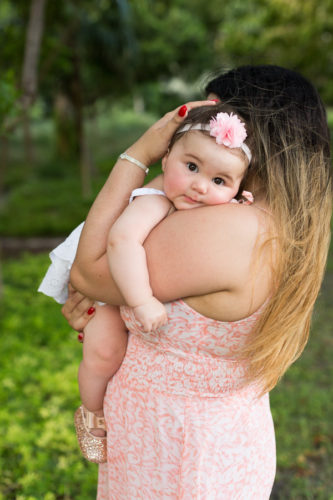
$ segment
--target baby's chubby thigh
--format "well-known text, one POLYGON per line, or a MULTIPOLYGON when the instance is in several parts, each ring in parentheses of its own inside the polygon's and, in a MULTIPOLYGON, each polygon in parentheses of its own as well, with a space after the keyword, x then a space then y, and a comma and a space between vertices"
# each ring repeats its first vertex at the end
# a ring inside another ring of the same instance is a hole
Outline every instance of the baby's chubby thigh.
POLYGON ((83 356, 85 365, 96 375, 102 377, 111 377, 119 368, 125 355, 126 351, 128 336, 126 327, 120 315, 119 307, 107 305, 99 305, 95 304, 96 311, 93 317, 88 323, 84 329, 83 356))

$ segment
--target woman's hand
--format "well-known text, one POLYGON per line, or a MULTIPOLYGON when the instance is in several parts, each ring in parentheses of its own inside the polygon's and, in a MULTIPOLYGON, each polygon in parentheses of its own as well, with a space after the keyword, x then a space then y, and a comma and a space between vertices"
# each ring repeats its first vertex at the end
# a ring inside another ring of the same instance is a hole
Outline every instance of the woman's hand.
POLYGON ((130 147, 126 150, 130 155, 139 160, 148 166, 155 163, 163 157, 167 152, 170 141, 175 131, 185 118, 190 110, 197 107, 206 106, 211 106, 216 104, 216 100, 205 100, 201 101, 195 101, 187 103, 166 114, 154 124, 130 147))
POLYGON ((73 329, 79 332, 83 332, 82 331, 89 321, 94 315, 95 311, 94 305, 94 301, 75 290, 71 284, 69 284, 69 291, 68 298, 66 302, 63 306, 61 310, 63 315, 73 329))

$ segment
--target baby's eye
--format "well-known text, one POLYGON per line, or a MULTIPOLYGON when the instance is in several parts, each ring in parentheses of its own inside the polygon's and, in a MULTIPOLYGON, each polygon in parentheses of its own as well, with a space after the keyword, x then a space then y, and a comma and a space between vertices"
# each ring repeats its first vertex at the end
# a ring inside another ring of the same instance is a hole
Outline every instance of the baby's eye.
POLYGON ((198 168, 196 164, 191 162, 188 162, 187 164, 187 168, 192 172, 198 172, 198 168))
POLYGON ((213 182, 218 185, 222 185, 224 184, 224 180, 223 179, 219 177, 215 177, 214 179, 213 177, 213 182))

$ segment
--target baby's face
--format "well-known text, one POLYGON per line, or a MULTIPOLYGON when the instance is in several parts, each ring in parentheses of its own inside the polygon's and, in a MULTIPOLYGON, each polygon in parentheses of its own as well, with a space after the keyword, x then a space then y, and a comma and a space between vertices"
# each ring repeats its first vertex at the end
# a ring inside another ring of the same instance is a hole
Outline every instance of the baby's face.
POLYGON ((176 142, 169 153, 163 158, 162 163, 164 174, 164 190, 167 196, 173 203, 178 210, 194 208, 207 205, 216 205, 230 202, 238 192, 240 184, 247 168, 247 159, 240 149, 231 149, 222 145, 216 144, 215 140, 199 131, 190 131, 176 142))

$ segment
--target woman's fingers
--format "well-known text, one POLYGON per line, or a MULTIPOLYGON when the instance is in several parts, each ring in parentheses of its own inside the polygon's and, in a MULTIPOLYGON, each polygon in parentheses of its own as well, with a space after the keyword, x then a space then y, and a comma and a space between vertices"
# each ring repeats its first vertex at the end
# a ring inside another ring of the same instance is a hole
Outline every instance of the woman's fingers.
POLYGON ((83 332, 79 332, 77 338, 77 340, 81 343, 83 343, 84 339, 84 334, 83 332))
MULTIPOLYGON (((184 104, 183 106, 186 106, 188 111, 191 109, 198 107, 205 106, 212 106, 216 105, 217 101, 218 100, 214 99, 212 100, 208 100, 192 101, 184 104)), ((179 108, 177 108, 177 110, 181 109, 181 107, 179 108)))
POLYGON ((169 138, 169 141, 179 125, 184 121, 190 110, 198 107, 207 106, 212 106, 216 105, 216 100, 206 100, 202 101, 192 101, 182 105, 166 115, 167 119, 163 126, 166 130, 166 134, 169 138))
POLYGON ((212 106, 216 105, 217 101, 215 100, 203 100, 201 101, 192 101, 184 104, 178 107, 174 110, 167 113, 154 125, 152 127, 153 129, 156 125, 159 130, 164 127, 171 126, 173 129, 172 134, 186 117, 190 110, 198 107, 207 106, 212 106))
POLYGON ((73 292, 69 291, 68 299, 67 300, 63 307, 64 311, 68 314, 72 313, 72 312, 85 298, 81 293, 74 290, 73 292))
POLYGON ((87 324, 93 316, 88 314, 87 311, 79 313, 75 310, 71 313, 69 314, 67 313, 65 308, 63 308, 62 311, 63 314, 66 319, 71 327, 75 330, 79 332, 83 331, 83 330, 87 324))
POLYGON ((63 306, 61 310, 62 313, 70 325, 73 329, 81 332, 88 322, 93 316, 95 312, 94 301, 89 298, 84 296, 79 292, 69 290, 69 296, 66 302, 63 306))
POLYGON ((217 101, 218 100, 212 100, 193 101, 186 103, 175 109, 176 113, 175 117, 178 119, 176 120, 178 124, 185 118, 190 110, 198 107, 207 106, 212 106, 216 105, 217 101))
POLYGON ((216 100, 205 100, 201 101, 192 101, 178 107, 174 110, 165 114, 164 116, 148 129, 146 133, 134 144, 127 150, 129 154, 143 163, 143 164, 148 166, 160 160, 166 153, 171 139, 178 126, 181 124, 191 109, 202 106, 212 106, 216 104, 216 100))

